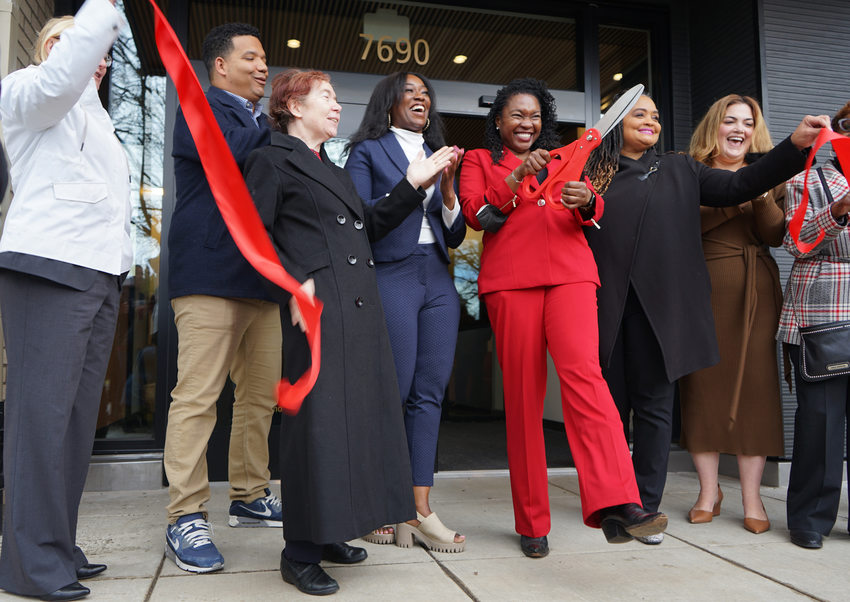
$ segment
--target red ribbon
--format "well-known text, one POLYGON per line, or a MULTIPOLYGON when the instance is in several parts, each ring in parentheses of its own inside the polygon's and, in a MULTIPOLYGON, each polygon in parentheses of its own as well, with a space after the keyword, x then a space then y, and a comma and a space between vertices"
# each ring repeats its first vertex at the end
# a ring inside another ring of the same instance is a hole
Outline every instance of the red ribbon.
POLYGON ((176 88, 185 119, 196 145, 203 168, 218 208, 233 239, 242 254, 259 273, 294 296, 306 324, 306 334, 311 353, 311 367, 293 385, 282 379, 277 388, 278 405, 289 414, 297 413, 304 399, 316 382, 320 367, 320 318, 323 304, 316 298, 311 298, 301 290, 300 283, 286 272, 279 260, 246 186, 243 178, 208 103, 199 81, 175 33, 155 2, 150 0, 154 11, 156 44, 163 63, 176 88))
POLYGON ((825 236, 825 231, 820 231, 813 242, 802 242, 799 238, 808 205, 809 194, 808 183, 810 171, 816 154, 823 144, 830 142, 843 169, 850 168, 850 138, 835 133, 827 128, 823 128, 820 132, 806 162, 803 198, 801 203, 796 210, 788 226, 790 234, 796 246, 802 253, 806 253, 818 246, 825 236))

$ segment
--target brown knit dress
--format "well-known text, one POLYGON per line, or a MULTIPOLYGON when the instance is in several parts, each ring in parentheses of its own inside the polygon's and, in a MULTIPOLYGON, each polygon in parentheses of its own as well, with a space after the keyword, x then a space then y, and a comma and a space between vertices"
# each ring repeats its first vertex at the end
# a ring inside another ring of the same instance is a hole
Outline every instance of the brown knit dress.
POLYGON ((775 337, 782 300, 778 268, 767 246, 780 246, 784 233, 784 202, 785 188, 784 183, 760 198, 735 207, 720 209, 701 207, 703 246, 712 286, 711 299, 720 354, 720 364, 691 374, 679 380, 682 420, 681 446, 692 453, 711 452, 760 456, 782 455, 784 451, 781 404, 775 337))

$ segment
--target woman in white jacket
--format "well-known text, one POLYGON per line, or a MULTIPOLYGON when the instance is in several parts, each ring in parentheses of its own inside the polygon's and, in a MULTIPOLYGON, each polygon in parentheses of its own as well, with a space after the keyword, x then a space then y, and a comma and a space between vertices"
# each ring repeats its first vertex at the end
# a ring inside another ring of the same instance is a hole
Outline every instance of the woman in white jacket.
POLYGON ((108 52, 123 22, 112 0, 87 0, 76 16, 50 20, 41 31, 34 52, 35 64, 7 76, 2 82, 0 112, 10 161, 13 198, 0 242, 0 304, 8 361, 3 457, 5 496, 2 551, 0 555, 0 587, 9 592, 52 600, 71 600, 83 597, 91 591, 78 582, 106 570, 105 564, 90 564, 75 542, 78 509, 90 458, 102 388, 115 329, 121 283, 132 262, 129 222, 129 174, 126 157, 96 92, 109 64, 108 52))

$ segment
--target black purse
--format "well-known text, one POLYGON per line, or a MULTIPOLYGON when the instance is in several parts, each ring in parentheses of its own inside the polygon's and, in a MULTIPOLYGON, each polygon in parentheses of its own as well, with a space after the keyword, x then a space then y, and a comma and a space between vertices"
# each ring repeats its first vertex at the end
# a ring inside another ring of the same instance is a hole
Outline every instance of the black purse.
MULTIPOLYGON (((811 382, 815 382, 837 376, 850 374, 850 320, 845 320, 803 327, 799 328, 801 339, 801 375, 804 380, 811 382)), ((833 200, 821 169, 816 168, 829 203, 833 200)))
POLYGON ((815 382, 836 376, 850 374, 850 321, 840 321, 799 328, 801 339, 801 375, 805 381, 815 382))

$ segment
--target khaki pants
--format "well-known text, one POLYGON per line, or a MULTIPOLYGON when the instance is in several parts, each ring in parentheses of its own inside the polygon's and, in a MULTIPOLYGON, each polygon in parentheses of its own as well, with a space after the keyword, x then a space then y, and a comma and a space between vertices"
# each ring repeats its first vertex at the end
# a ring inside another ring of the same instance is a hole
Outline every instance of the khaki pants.
POLYGON ((216 404, 229 373, 235 385, 235 393, 229 451, 230 496, 232 500, 250 501, 262 497, 270 476, 268 468, 268 434, 276 403, 275 390, 281 375, 281 334, 279 305, 263 300, 191 295, 171 300, 178 334, 178 377, 169 411, 164 454, 164 467, 169 483, 170 502, 168 509, 170 523, 187 514, 206 511, 204 505, 210 497, 206 457, 208 442, 216 421, 216 404))

